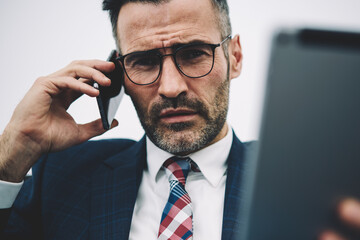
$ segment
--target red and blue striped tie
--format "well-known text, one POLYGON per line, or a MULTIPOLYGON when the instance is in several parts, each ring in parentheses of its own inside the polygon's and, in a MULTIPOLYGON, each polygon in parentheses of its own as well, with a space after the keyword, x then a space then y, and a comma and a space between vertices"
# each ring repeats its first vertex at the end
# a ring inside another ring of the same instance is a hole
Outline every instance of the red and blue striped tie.
POLYGON ((166 160, 163 166, 169 179, 170 185, 170 195, 167 203, 164 209, 161 220, 158 237, 159 240, 191 240, 193 235, 192 217, 193 219, 192 211, 191 200, 185 189, 186 178, 190 169, 190 158, 181 158, 173 157, 167 160, 166 160))

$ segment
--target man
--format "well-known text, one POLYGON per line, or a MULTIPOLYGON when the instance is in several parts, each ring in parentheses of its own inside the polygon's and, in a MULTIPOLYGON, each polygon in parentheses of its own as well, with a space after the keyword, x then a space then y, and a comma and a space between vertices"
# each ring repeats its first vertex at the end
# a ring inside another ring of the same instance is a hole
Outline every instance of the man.
MULTIPOLYGON (((239 188, 245 151, 249 150, 251 144, 240 143, 226 122, 230 79, 238 77, 241 71, 242 55, 239 35, 232 37, 226 1, 205 0, 123 1, 104 1, 104 6, 110 13, 124 74, 124 83, 127 94, 131 97, 147 136, 137 143, 129 140, 107 140, 95 142, 85 142, 89 139, 104 132, 100 120, 79 126, 66 111, 70 104, 82 94, 94 97, 100 93, 90 85, 94 80, 105 87, 111 84, 103 73, 114 70, 114 64, 98 60, 75 61, 66 67, 48 76, 38 79, 17 107, 0 140, 0 179, 19 187, 29 169, 33 166, 33 177, 25 181, 21 190, 13 205, 11 199, 2 206, 1 219, 5 226, 3 232, 5 237, 60 239, 158 239, 234 239, 238 228, 238 208, 240 197, 239 188), (179 189, 186 200, 180 210, 176 212, 169 205, 173 189, 179 189), (182 217, 184 221, 166 223, 170 213, 176 213, 172 217, 177 220, 182 217), (170 171, 174 161, 181 169, 176 173, 170 171), (179 172, 183 173, 182 179, 173 179, 179 172)), ((335 239, 332 232, 322 234, 322 239, 335 239)), ((2 191, 17 192, 7 186, 2 191)), ((352 206, 358 202, 348 200, 352 206)), ((112 128, 118 124, 114 120, 112 128)), ((344 209, 349 209, 346 203, 344 209)), ((353 219, 352 224, 358 223, 353 219)))

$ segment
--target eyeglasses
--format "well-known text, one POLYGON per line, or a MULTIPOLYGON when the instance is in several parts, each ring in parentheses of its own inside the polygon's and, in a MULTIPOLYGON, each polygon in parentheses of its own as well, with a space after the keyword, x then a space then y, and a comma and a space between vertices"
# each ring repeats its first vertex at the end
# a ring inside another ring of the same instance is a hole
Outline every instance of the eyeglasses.
POLYGON ((229 39, 231 39, 231 35, 228 35, 223 41, 218 44, 196 43, 187 44, 175 47, 169 47, 149 50, 147 51, 139 51, 130 53, 117 58, 122 64, 124 71, 131 82, 138 85, 148 85, 156 82, 161 74, 163 58, 167 56, 172 56, 177 68, 181 73, 190 78, 200 78, 209 74, 213 70, 215 55, 215 49, 220 46, 229 39), (163 54, 159 51, 167 48, 173 49, 173 54, 163 54))

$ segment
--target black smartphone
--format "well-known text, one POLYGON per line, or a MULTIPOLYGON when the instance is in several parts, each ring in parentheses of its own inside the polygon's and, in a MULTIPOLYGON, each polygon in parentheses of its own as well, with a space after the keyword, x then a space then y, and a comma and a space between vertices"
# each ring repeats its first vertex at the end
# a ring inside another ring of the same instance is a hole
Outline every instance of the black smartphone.
POLYGON ((101 86, 95 82, 93 86, 98 89, 100 93, 98 97, 97 96, 97 101, 102 121, 103 127, 106 131, 109 129, 114 118, 121 101, 124 94, 123 81, 123 77, 124 77, 122 68, 119 62, 116 60, 117 54, 116 50, 113 50, 109 56, 107 60, 115 64, 115 70, 109 73, 104 73, 111 81, 111 85, 108 87, 101 86))

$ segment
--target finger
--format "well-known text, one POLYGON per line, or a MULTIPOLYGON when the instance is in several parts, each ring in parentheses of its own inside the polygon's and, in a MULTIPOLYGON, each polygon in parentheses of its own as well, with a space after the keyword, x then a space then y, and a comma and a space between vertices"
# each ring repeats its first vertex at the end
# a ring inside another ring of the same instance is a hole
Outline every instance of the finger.
POLYGON ((114 70, 115 68, 115 64, 112 62, 100 60, 80 60, 78 61, 74 61, 74 63, 77 63, 81 65, 85 65, 92 68, 96 69, 102 72, 110 72, 114 70))
MULTIPOLYGON (((82 92, 71 90, 61 92, 58 96, 58 99, 61 99, 62 104, 65 109, 67 110, 73 102, 82 96, 83 94, 82 92)), ((91 86, 91 85, 93 81, 88 79, 82 78, 78 80, 76 80, 85 83, 91 86)))
POLYGON ((58 76, 61 75, 66 71, 68 67, 71 67, 79 65, 87 66, 98 70, 102 72, 110 72, 114 70, 115 66, 113 62, 106 61, 100 60, 95 60, 77 60, 73 61, 68 65, 64 68, 57 71, 50 75, 58 76))
POLYGON ((75 91, 68 91, 59 95, 59 99, 61 99, 63 107, 67 110, 73 102, 82 96, 83 96, 83 93, 75 91))
MULTIPOLYGON (((79 98, 83 95, 83 93, 76 91, 70 91, 66 93, 64 99, 64 105, 65 109, 69 109, 68 108, 71 104, 73 102, 79 98)), ((82 78, 81 77, 78 81, 88 84, 91 86, 93 83, 93 81, 88 79, 82 78)))
MULTIPOLYGON (((101 119, 99 119, 92 122, 86 124, 80 125, 79 126, 80 133, 79 140, 81 142, 87 141, 88 140, 96 136, 98 136, 106 132, 107 130, 104 129, 102 123, 101 119)), ((114 119, 114 120, 111 125, 111 129, 117 126, 118 126, 118 121, 114 119)))
POLYGON ((93 80, 97 82, 101 85, 108 86, 110 85, 110 80, 102 72, 109 72, 113 71, 115 67, 114 63, 105 61, 97 60, 83 60, 81 61, 74 61, 65 68, 54 73, 49 76, 71 76, 75 78, 84 78, 93 80))
POLYGON ((354 227, 360 230, 360 203, 357 199, 349 198, 344 200, 339 204, 338 209, 339 214, 341 219, 349 225, 354 227))
POLYGON ((318 239, 321 240, 346 240, 346 239, 336 233, 332 231, 326 231, 324 232, 320 235, 318 239))
POLYGON ((99 93, 98 89, 97 89, 90 85, 70 77, 54 77, 50 79, 46 78, 39 80, 38 84, 40 84, 44 86, 45 87, 45 91, 52 96, 57 95, 63 91, 69 89, 78 92, 82 94, 85 94, 91 97, 97 97, 99 93))
POLYGON ((91 85, 93 85, 94 81, 90 79, 84 78, 79 78, 78 81, 91 85))
POLYGON ((93 80, 101 85, 106 86, 110 86, 111 82, 111 80, 105 76, 102 72, 98 70, 87 66, 79 65, 80 66, 75 66, 69 69, 68 72, 69 75, 75 78, 84 78, 93 80))

